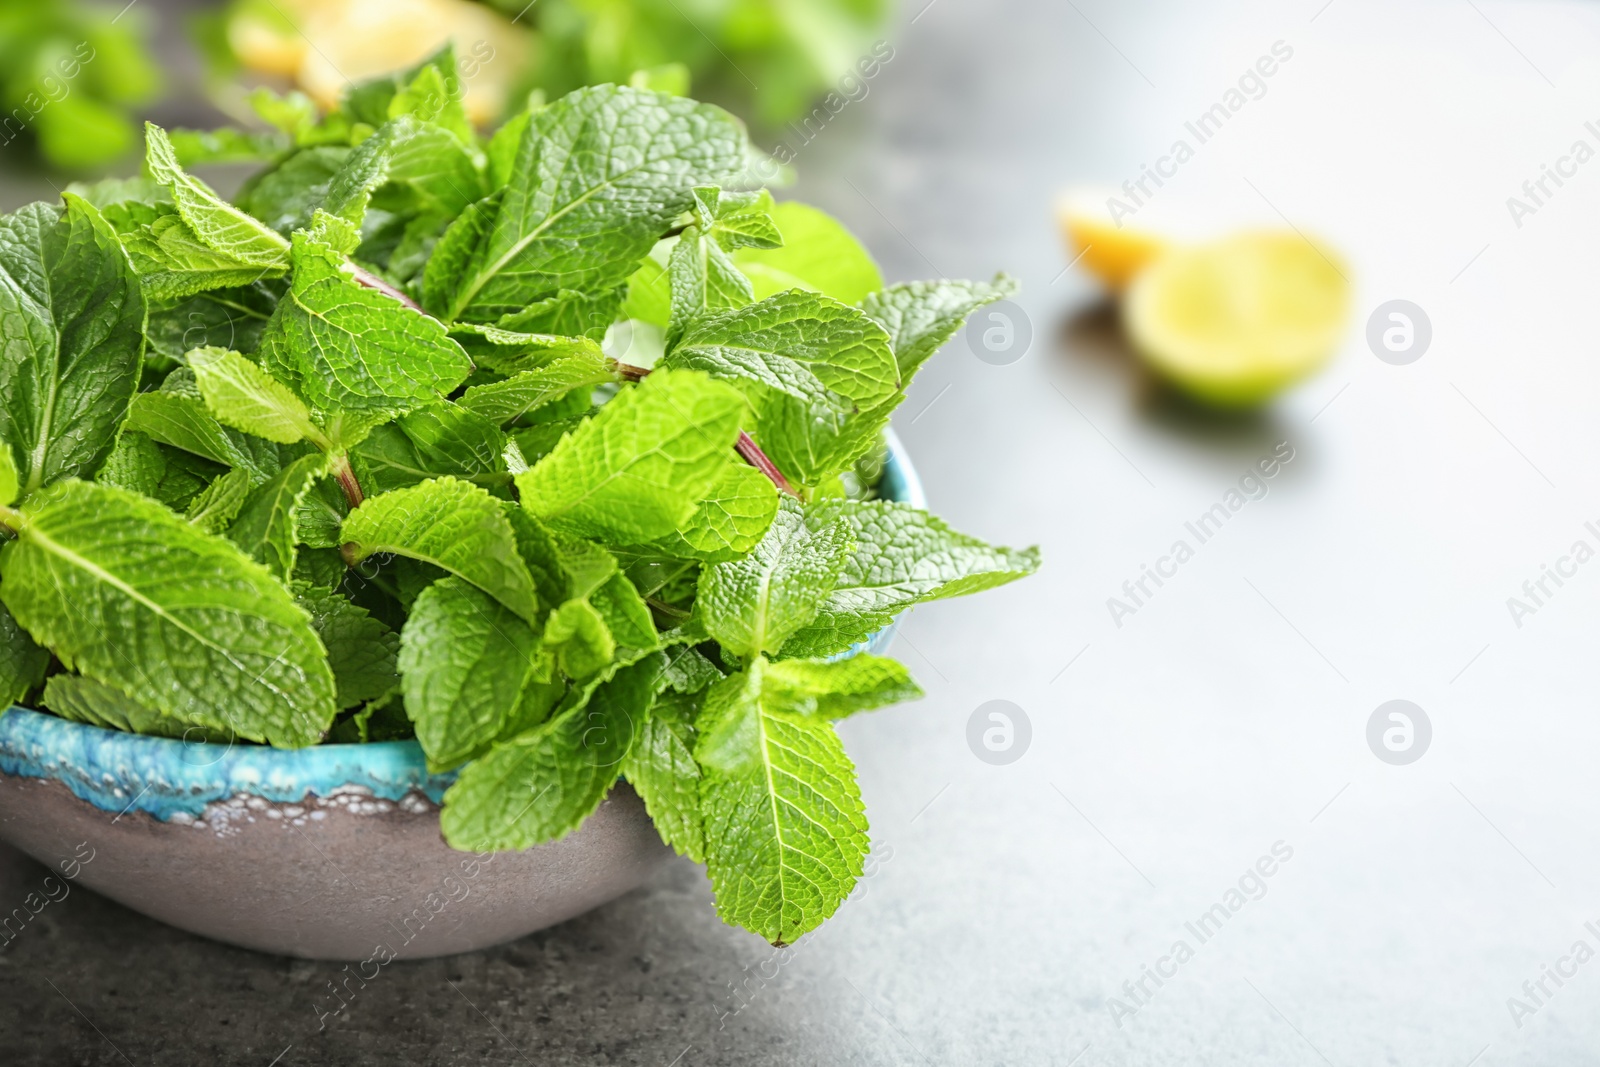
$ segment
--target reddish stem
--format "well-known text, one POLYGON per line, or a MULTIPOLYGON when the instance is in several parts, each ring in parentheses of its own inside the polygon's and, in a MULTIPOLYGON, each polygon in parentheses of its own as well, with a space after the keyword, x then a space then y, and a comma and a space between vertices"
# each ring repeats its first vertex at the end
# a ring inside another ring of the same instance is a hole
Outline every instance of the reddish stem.
POLYGON ((330 469, 344 493, 351 508, 359 507, 364 499, 364 495, 347 457, 342 454, 333 458, 330 469))
POLYGON ((359 284, 389 296, 406 306, 420 313, 425 313, 422 307, 399 289, 363 268, 350 261, 353 279, 359 284))
MULTIPOLYGON (((782 492, 798 499, 799 495, 774 463, 765 454, 747 432, 741 430, 735 447, 743 459, 766 475, 782 492)), ((627 380, 636 382, 641 380, 650 373, 648 369, 617 362, 616 371, 627 380)))
POLYGON ((783 492, 798 499, 798 494, 775 464, 765 454, 747 432, 741 430, 735 447, 745 460, 764 474, 783 492))

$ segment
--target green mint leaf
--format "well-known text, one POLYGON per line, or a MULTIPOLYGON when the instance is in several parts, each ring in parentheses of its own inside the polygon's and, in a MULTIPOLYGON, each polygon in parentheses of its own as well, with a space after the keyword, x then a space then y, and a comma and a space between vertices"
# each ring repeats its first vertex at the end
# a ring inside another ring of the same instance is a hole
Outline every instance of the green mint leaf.
POLYGON ((64 211, 37 203, 0 219, 0 363, 0 441, 9 446, 23 494, 66 478, 89 476, 108 457, 137 385, 141 366, 146 305, 138 280, 112 229, 96 208, 73 194, 66 194, 64 211))
POLYGON ((498 737, 515 714, 528 684, 550 680, 550 666, 535 629, 504 605, 472 585, 455 577, 434 582, 417 598, 402 633, 400 666, 407 709, 431 768, 442 771, 460 764, 498 737))
POLYGON ((119 236, 139 278, 147 299, 153 304, 170 304, 209 290, 245 286, 264 279, 281 277, 288 264, 265 267, 239 259, 228 251, 214 249, 204 243, 171 204, 160 204, 147 213, 141 212, 139 224, 131 228, 119 228, 119 236))
POLYGON ((431 478, 451 476, 489 488, 509 487, 511 479, 502 459, 507 440, 496 424, 463 406, 442 402, 416 410, 391 423, 378 426, 350 453, 362 489, 371 496, 411 486, 431 478))
POLYGON ((445 795, 440 827, 446 840, 453 848, 475 850, 523 849, 567 835, 598 807, 616 779, 657 691, 664 656, 657 652, 571 693, 546 721, 496 747, 461 770, 459 778, 445 795))
POLYGON ((0 447, 0 506, 12 504, 17 498, 20 491, 20 481, 16 465, 9 448, 0 447))
POLYGON ((149 354, 181 363, 187 352, 198 347, 218 347, 244 352, 256 352, 264 328, 279 298, 272 285, 260 284, 200 293, 171 307, 150 310, 146 331, 149 354))
POLYGON ((397 688, 401 680, 396 662, 401 638, 365 609, 337 593, 301 585, 296 588, 296 601, 310 613, 312 626, 326 649, 336 684, 336 703, 342 709, 380 699, 397 688))
POLYGON ((908 700, 920 699, 924 694, 903 665, 893 660, 863 653, 839 660, 789 659, 767 664, 763 676, 763 694, 793 714, 818 716, 830 720, 908 700))
POLYGON ((698 226, 690 226, 679 238, 671 254, 668 270, 671 297, 669 326, 666 336, 667 348, 672 347, 690 322, 709 311, 741 307, 754 301, 754 291, 747 277, 739 271, 728 254, 712 235, 698 226))
POLYGON ((834 913, 860 878, 868 846, 866 821, 854 770, 830 722, 791 709, 764 692, 764 661, 756 659, 747 673, 733 675, 710 689, 700 716, 695 755, 703 776, 700 791, 707 863, 719 915, 777 945, 790 944, 834 913))
POLYGON ((848 453, 846 426, 854 409, 869 409, 896 395, 901 384, 885 331, 860 311, 823 295, 796 290, 779 294, 750 306, 706 315, 691 324, 664 361, 664 366, 697 369, 734 384, 749 397, 757 412, 756 426, 746 427, 785 476, 814 486, 854 460, 848 453))
POLYGON ((440 249, 470 249, 465 257, 452 253, 454 285, 425 287, 425 306, 445 319, 491 322, 561 289, 592 292, 619 287, 676 217, 691 205, 693 187, 730 179, 743 165, 746 140, 742 125, 718 107, 626 87, 596 86, 568 94, 531 116, 499 200, 476 218, 470 210, 441 238, 440 249), (473 239, 453 237, 458 228, 473 239))
POLYGON ((176 159, 185 167, 205 164, 271 162, 291 149, 291 140, 280 132, 258 133, 227 127, 213 130, 173 129, 168 134, 176 159))
POLYGON ((145 434, 126 429, 94 479, 99 483, 128 490, 158 501, 175 511, 183 512, 212 479, 228 469, 187 453, 160 445, 145 434))
POLYGON ((446 476, 368 499, 350 512, 342 527, 345 557, 352 564, 377 553, 392 553, 435 565, 482 589, 534 626, 540 622, 537 596, 529 570, 518 555, 515 534, 498 501, 480 487, 446 476))
POLYGON ((745 407, 737 391, 697 373, 655 372, 637 386, 619 393, 590 419, 561 439, 549 454, 516 479, 524 507, 551 527, 615 544, 634 544, 667 535, 685 521, 721 478, 723 469, 735 460, 732 450, 745 407))
POLYGON ((546 365, 516 374, 504 380, 468 388, 458 402, 459 406, 478 415, 499 426, 504 426, 578 389, 616 381, 617 376, 609 360, 595 350, 558 356, 546 365))
POLYGON ((794 287, 821 292, 843 303, 854 305, 884 287, 879 269, 863 246, 837 221, 817 208, 792 200, 776 205, 770 215, 782 237, 782 247, 745 247, 734 254, 734 261, 751 280, 759 300, 794 287))
POLYGON ((153 179, 167 188, 182 218, 201 244, 215 251, 226 253, 239 262, 261 268, 281 268, 289 266, 289 243, 279 234, 248 214, 226 202, 204 183, 183 170, 165 130, 146 122, 146 165, 153 179))
POLYGON ((695 862, 705 863, 705 844, 699 794, 701 774, 694 757, 697 735, 694 724, 703 698, 701 693, 686 694, 671 692, 657 696, 622 767, 625 777, 643 800, 659 835, 665 843, 695 862))
POLYGON ((464 381, 472 368, 466 354, 437 321, 353 280, 346 260, 335 247, 313 239, 309 232, 294 234, 292 285, 264 332, 261 353, 262 364, 273 377, 285 383, 316 408, 331 411, 397 414, 439 399, 464 381))
POLYGON ((21 700, 42 681, 50 662, 50 652, 40 647, 18 624, 4 604, 0 602, 0 714, 12 704, 21 700))
POLYGON ((231 739, 231 732, 187 725, 167 717, 116 688, 82 675, 57 674, 49 679, 41 698, 42 705, 56 715, 68 720, 120 731, 183 740, 194 743, 210 740, 226 742, 231 739))
POLYGON ((1015 295, 1019 284, 1001 273, 992 283, 964 281, 922 281, 898 284, 868 295, 859 306, 888 332, 903 383, 908 382, 919 367, 958 332, 972 312, 986 305, 1015 295))
POLYGON ((451 44, 446 44, 444 53, 434 62, 424 65, 406 85, 390 100, 386 115, 392 120, 407 116, 439 126, 453 135, 462 146, 472 146, 476 151, 477 135, 467 115, 463 102, 464 94, 451 44))
POLYGON ((309 409, 291 390, 273 378, 257 364, 236 352, 216 347, 200 347, 187 352, 187 364, 194 373, 198 391, 219 422, 250 434, 282 444, 291 444, 307 438, 326 444, 326 439, 313 421, 309 409))
MULTIPOLYGON (((240 191, 236 199, 236 205, 277 233, 287 238, 296 230, 309 227, 316 209, 323 205, 334 177, 339 173, 353 150, 346 146, 317 146, 298 151, 276 166, 251 178, 240 191)), ((279 268, 288 266, 286 258, 279 268)))
POLYGON ((809 526, 801 506, 791 498, 782 499, 778 513, 760 544, 745 557, 704 567, 699 580, 697 610, 709 633, 733 654, 746 658, 777 651, 789 636, 812 620, 837 579, 855 544, 849 524, 841 520, 815 529, 809 526))
POLYGON ((161 390, 136 394, 128 412, 124 428, 144 434, 156 441, 227 466, 248 471, 256 484, 264 481, 278 470, 276 447, 221 424, 198 395, 179 390, 178 386, 189 382, 175 383, 176 371, 161 390))
POLYGON ((603 341, 612 324, 616 321, 626 294, 623 286, 598 292, 583 292, 563 289, 550 296, 533 301, 521 310, 501 317, 496 324, 507 331, 587 338, 596 342, 603 341))
POLYGON ((781 649, 784 656, 825 656, 840 652, 888 625, 898 613, 916 603, 987 590, 1032 574, 1039 565, 1038 549, 1016 550, 994 546, 955 531, 940 520, 906 504, 883 501, 824 500, 812 506, 805 517, 810 528, 820 530, 844 521, 854 535, 856 545, 833 589, 822 602, 814 622, 795 634, 781 649))
POLYGON ((566 336, 515 331, 480 324, 458 323, 450 327, 450 336, 458 342, 478 366, 501 374, 512 375, 550 365, 567 357, 605 360, 600 347, 595 341, 581 336, 566 336))
POLYGON ((33 495, 22 507, 24 522, 16 540, 0 549, 0 596, 22 626, 70 667, 118 689, 179 723, 233 731, 244 738, 292 748, 317 742, 334 718, 334 680, 323 648, 303 611, 276 580, 229 541, 203 533, 157 503, 117 489, 71 479, 33 495))
POLYGON ((186 517, 191 524, 208 533, 221 533, 231 524, 242 508, 251 492, 252 484, 250 472, 242 469, 232 469, 221 474, 196 496, 186 509, 186 517))
POLYGON ((227 536, 247 554, 280 580, 287 581, 294 570, 301 533, 299 526, 302 506, 318 479, 326 473, 327 458, 317 452, 298 458, 252 491, 229 528, 227 536))
POLYGON ((488 193, 467 146, 455 133, 431 122, 404 114, 389 122, 355 148, 330 183, 323 210, 359 226, 376 191, 386 185, 398 185, 408 194, 407 213, 432 217, 441 226, 488 193))
POLYGON ((613 661, 616 654, 616 642, 600 613, 587 599, 574 599, 564 603, 551 612, 545 627, 544 642, 562 673, 576 679, 587 679, 597 674, 613 661))
POLYGON ((727 562, 744 555, 759 544, 771 526, 779 508, 779 493, 774 483, 756 468, 743 464, 734 464, 727 467, 708 495, 680 528, 642 548, 669 556, 697 559, 707 562, 727 562))

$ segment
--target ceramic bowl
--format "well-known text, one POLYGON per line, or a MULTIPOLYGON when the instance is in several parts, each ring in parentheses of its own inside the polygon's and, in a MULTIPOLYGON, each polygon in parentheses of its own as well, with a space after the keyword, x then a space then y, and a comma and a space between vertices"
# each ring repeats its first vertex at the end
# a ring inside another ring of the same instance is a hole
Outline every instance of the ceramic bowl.
MULTIPOLYGON (((439 833, 439 803, 454 774, 431 774, 415 741, 324 745, 295 750, 198 743, 135 735, 71 722, 19 706, 0 716, 0 839, 132 909, 193 933, 249 948, 304 958, 347 960, 417 958, 464 952, 505 942, 583 913, 637 886, 669 856, 636 793, 620 783, 581 828, 560 840, 518 852, 475 854, 449 849, 439 833)), ((900 443, 891 437, 890 459, 880 489, 885 497, 924 506, 921 487, 900 443)), ((892 627, 863 645, 882 649, 892 636, 892 627)), ((6 930, 28 917, 0 915, 6 930)))

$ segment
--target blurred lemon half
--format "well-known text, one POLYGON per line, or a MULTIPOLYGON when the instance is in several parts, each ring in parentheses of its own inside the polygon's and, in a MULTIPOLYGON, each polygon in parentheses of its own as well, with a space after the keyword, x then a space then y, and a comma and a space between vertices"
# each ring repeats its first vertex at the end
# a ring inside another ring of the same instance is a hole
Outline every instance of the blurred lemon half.
POLYGON ((1167 238, 1125 219, 1113 218, 1108 207, 1110 197, 1117 195, 1114 190, 1081 189, 1065 194, 1056 203, 1057 220, 1070 257, 1114 292, 1121 292, 1142 269, 1169 246, 1167 238))
POLYGON ((1337 349, 1345 328, 1349 302, 1348 282, 1331 252, 1293 232, 1249 232, 1207 244, 1170 250, 1158 256, 1136 277, 1123 304, 1124 327, 1135 348, 1157 371, 1194 396, 1219 406, 1242 407, 1257 404, 1321 367, 1337 349))

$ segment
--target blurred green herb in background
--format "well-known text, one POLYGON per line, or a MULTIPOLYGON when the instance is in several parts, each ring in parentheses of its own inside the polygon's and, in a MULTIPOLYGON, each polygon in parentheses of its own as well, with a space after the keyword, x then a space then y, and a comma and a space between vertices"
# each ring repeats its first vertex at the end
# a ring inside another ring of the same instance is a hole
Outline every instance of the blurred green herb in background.
POLYGON ((138 127, 129 109, 152 101, 160 92, 161 74, 142 48, 142 22, 136 10, 95 7, 62 0, 0 0, 0 135, 0 146, 12 151, 27 145, 53 167, 75 171, 96 170, 122 157, 136 146, 138 127))

